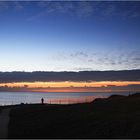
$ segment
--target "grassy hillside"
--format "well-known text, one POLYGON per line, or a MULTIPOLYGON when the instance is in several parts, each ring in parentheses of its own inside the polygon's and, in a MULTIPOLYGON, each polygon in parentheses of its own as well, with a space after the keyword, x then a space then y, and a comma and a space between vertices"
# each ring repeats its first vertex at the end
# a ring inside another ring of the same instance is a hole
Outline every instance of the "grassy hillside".
POLYGON ((98 99, 91 103, 86 104, 68 105, 28 105, 21 105, 16 107, 12 109, 11 114, 10 113, 11 118, 9 126, 9 138, 140 138, 140 94, 136 93, 138 94, 127 96, 129 97, 115 95, 110 97, 107 99, 98 99))

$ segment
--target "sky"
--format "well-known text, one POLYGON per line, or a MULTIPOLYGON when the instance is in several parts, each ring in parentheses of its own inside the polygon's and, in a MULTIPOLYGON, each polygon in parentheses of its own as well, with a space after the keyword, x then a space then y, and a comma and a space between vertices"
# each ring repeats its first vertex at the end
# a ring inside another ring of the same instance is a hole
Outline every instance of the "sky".
POLYGON ((54 1, 16 1, 0 1, 0 71, 73 71, 98 70, 102 71, 107 70, 123 70, 140 69, 140 25, 140 1, 131 2, 133 1, 114 1, 110 2, 108 1, 104 2, 96 1, 54 1))
POLYGON ((140 71, 140 1, 0 1, 0 91, 25 91, 58 92, 129 92, 127 91, 136 92, 140 91, 140 79, 139 75, 140 71), (50 71, 50 73, 44 73, 41 71, 50 71), (70 71, 74 73, 67 73, 70 71))

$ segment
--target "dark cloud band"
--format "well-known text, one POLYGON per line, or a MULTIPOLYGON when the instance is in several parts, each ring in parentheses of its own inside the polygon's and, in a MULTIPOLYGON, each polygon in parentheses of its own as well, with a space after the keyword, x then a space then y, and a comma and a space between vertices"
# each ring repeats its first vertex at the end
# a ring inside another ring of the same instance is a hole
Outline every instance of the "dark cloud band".
POLYGON ((77 82, 84 81, 140 81, 140 70, 125 70, 121 71, 89 71, 71 72, 40 72, 42 71, 34 72, 0 72, 0 83, 17 82, 27 82, 44 81, 79 81, 77 82))

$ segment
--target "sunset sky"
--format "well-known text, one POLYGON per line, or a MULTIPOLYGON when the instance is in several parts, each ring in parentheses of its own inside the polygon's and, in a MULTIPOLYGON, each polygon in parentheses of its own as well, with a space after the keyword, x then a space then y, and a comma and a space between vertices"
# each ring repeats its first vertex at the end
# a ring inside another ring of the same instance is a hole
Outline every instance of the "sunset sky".
POLYGON ((33 2, 29 1, 17 2, 1 2, 0 3, 0 57, 1 55, 0 64, 0 71, 68 71, 91 70, 111 70, 134 69, 140 69, 140 51, 139 47, 140 41, 139 37, 140 35, 140 1, 130 2, 93 2, 80 1, 78 2, 65 2, 61 1, 55 2, 33 2))
MULTIPOLYGON (((0 1, 0 72, 24 71, 28 72, 37 71, 76 71, 74 72, 83 71, 104 71, 129 70, 140 69, 140 1, 131 2, 133 1, 105 1, 107 2, 94 1, 50 1, 0 1)), ((52 81, 48 81, 45 83, 41 81, 35 81, 31 82, 27 81, 12 82, 0 83, 0 88, 6 85, 11 87, 22 86, 26 85, 30 88, 40 87, 45 88, 43 87, 62 88, 71 87, 72 91, 76 91, 75 87, 88 88, 84 91, 95 91, 95 87, 103 91, 108 90, 115 90, 109 87, 109 85, 118 87, 118 90, 131 90, 127 86, 136 86, 136 89, 133 87, 134 90, 140 90, 140 77, 139 80, 134 79, 130 81, 128 80, 101 80, 97 82, 93 79, 90 81, 84 81, 84 84, 80 81, 66 81, 64 80, 60 82, 52 81), (93 89, 89 90, 89 87, 93 87, 93 89)), ((49 91, 48 89, 44 91, 49 91)))

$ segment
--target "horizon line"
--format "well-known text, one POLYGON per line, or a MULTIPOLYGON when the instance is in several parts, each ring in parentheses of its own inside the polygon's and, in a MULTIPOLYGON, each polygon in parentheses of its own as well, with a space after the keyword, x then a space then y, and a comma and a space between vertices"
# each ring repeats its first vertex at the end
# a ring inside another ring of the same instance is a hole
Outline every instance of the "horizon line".
POLYGON ((129 69, 115 70, 111 69, 109 70, 81 70, 77 71, 71 70, 57 71, 52 71, 54 70, 50 71, 52 70, 48 71, 43 71, 45 70, 41 71, 43 70, 31 71, 26 71, 22 70, 24 71, 20 70, 6 71, 0 71, 0 73, 9 72, 26 72, 24 73, 29 72, 29 73, 36 72, 98 72, 96 71, 100 72, 111 71, 135 71, 140 70, 140 69, 129 69))

